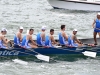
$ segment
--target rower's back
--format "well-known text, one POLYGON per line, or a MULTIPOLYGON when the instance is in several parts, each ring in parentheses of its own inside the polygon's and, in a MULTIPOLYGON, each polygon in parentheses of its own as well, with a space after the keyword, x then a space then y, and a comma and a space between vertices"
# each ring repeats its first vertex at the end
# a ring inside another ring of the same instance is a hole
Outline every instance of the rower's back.
POLYGON ((19 45, 20 43, 20 38, 17 37, 18 32, 14 37, 14 43, 15 45, 19 45))
POLYGON ((2 28, 0 36, 0 48, 8 48, 5 46, 7 42, 4 41, 6 41, 5 36, 5 35, 7 31, 5 28, 2 28), (4 44, 5 44, 5 45, 4 46, 4 44))
POLYGON ((18 29, 20 30, 16 33, 18 34, 15 34, 14 39, 14 45, 21 45, 22 37, 23 27, 22 26, 18 29))
POLYGON ((39 47, 40 46, 45 46, 45 33, 46 27, 44 26, 42 26, 41 30, 42 31, 37 34, 37 39, 36 40, 38 41, 36 41, 39 47))
POLYGON ((61 30, 59 34, 59 43, 62 45, 67 45, 68 44, 67 39, 68 39, 67 36, 64 31, 65 31, 65 25, 61 25, 61 30))

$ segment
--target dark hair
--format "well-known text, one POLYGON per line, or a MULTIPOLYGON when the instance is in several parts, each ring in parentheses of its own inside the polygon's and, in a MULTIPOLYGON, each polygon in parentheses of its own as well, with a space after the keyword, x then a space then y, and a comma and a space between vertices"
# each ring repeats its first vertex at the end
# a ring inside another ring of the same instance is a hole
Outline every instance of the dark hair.
POLYGON ((31 31, 33 30, 33 31, 35 30, 31 28, 31 29, 28 30, 31 31))
POLYGON ((53 32, 54 30, 55 29, 50 29, 50 32, 53 32))
POLYGON ((61 29, 65 28, 65 25, 61 25, 61 29))

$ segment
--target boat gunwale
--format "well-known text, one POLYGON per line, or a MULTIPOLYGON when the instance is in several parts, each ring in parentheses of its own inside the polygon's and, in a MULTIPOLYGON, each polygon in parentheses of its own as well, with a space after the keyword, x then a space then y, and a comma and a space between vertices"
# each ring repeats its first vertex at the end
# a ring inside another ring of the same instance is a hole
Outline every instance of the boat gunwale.
MULTIPOLYGON (((85 1, 81 1, 69 0, 64 0, 62 1, 68 2, 79 3, 88 4, 99 5, 100 5, 100 1, 99 3, 97 2, 93 2, 85 1)), ((58 0, 61 1, 63 0, 58 0)))

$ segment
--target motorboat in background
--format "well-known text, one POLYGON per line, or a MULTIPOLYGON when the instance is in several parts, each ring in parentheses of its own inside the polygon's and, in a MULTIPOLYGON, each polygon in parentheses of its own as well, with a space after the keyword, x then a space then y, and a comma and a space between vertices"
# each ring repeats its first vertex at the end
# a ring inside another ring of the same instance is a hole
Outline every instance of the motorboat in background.
POLYGON ((90 11, 100 11, 100 0, 48 0, 48 1, 53 8, 59 9, 60 8, 73 10, 77 10, 90 11))

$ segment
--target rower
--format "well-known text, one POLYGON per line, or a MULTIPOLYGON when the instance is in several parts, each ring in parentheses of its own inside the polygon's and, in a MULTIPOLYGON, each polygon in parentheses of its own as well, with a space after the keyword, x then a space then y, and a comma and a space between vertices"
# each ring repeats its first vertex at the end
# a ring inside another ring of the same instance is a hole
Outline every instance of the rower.
POLYGON ((68 38, 68 37, 64 31, 65 31, 65 25, 61 25, 61 32, 59 34, 59 41, 61 45, 66 45, 67 47, 68 44, 68 40, 67 42, 68 38))
POLYGON ((53 35, 54 33, 54 29, 50 29, 50 35, 48 36, 46 36, 45 45, 51 47, 55 47, 52 45, 57 44, 58 44, 54 39, 53 35))
POLYGON ((41 31, 41 32, 37 34, 37 42, 38 46, 45 46, 45 34, 46 26, 42 26, 41 31))
POLYGON ((23 28, 24 27, 20 26, 19 31, 18 31, 16 35, 15 33, 14 40, 14 45, 21 45, 22 40, 22 36, 23 28))
POLYGON ((77 33, 77 29, 74 29, 72 35, 71 34, 68 38, 68 44, 73 47, 81 47, 82 46, 82 42, 77 39, 76 35, 77 33))
POLYGON ((7 44, 11 41, 9 40, 4 36, 7 34, 7 29, 6 28, 2 28, 0 36, 0 48, 8 48, 7 44))
POLYGON ((94 35, 93 33, 94 37, 94 41, 95 41, 94 45, 97 45, 97 41, 96 36, 98 32, 99 37, 100 39, 100 13, 97 13, 97 19, 94 19, 94 21, 92 25, 94 29, 94 35))
POLYGON ((32 35, 34 31, 34 29, 29 29, 28 35, 27 33, 23 38, 21 46, 25 47, 26 48, 37 48, 37 44, 33 41, 32 36, 32 35))

